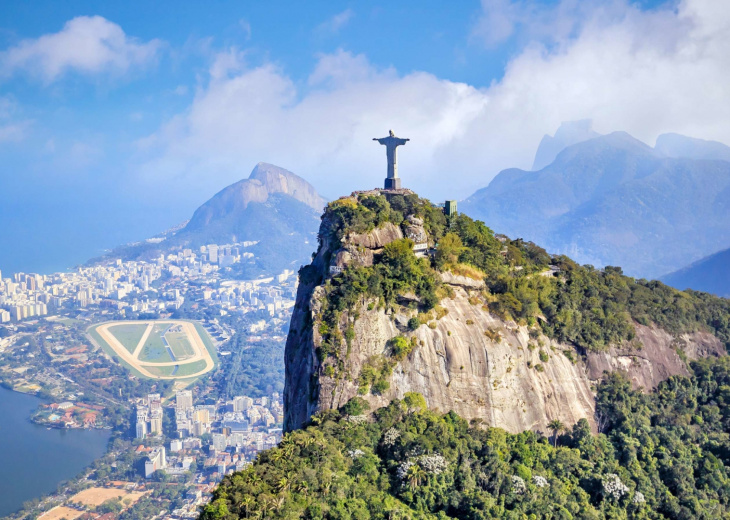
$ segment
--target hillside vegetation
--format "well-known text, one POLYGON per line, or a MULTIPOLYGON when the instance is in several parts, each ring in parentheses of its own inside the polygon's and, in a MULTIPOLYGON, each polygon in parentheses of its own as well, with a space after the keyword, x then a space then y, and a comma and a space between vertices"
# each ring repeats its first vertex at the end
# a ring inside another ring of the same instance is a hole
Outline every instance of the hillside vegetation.
POLYGON ((311 427, 287 434, 277 448, 262 453, 251 467, 224 479, 200 517, 204 520, 229 520, 239 518, 367 519, 372 518, 555 519, 730 519, 730 406, 730 360, 725 357, 692 363, 692 377, 675 376, 661 384, 653 394, 637 392, 623 376, 614 373, 598 387, 597 412, 601 434, 593 435, 585 418, 566 431, 558 421, 551 423, 552 432, 509 434, 499 429, 481 429, 451 413, 441 415, 425 410, 425 402, 420 394, 409 394, 374 413, 374 420, 368 420, 357 397, 339 412, 331 411, 315 416, 311 427))
POLYGON ((387 223, 407 227, 409 216, 420 218, 436 252, 427 258, 416 258, 410 240, 406 238, 389 243, 375 258, 372 266, 348 265, 340 275, 328 279, 320 266, 310 265, 299 272, 304 283, 324 284, 325 296, 321 333, 325 341, 318 354, 321 360, 336 354, 338 344, 347 338, 348 330, 341 330, 340 316, 344 310, 352 311, 363 297, 377 298, 382 307, 398 306, 403 295, 414 294, 419 312, 426 313, 437 307, 439 301, 449 295, 440 278, 439 271, 450 271, 484 279, 487 289, 481 294, 486 309, 504 318, 539 328, 549 337, 589 350, 605 350, 608 346, 634 341, 634 322, 657 325, 675 335, 700 330, 711 332, 726 345, 730 345, 730 301, 699 292, 677 290, 656 281, 639 280, 623 275, 620 268, 609 266, 602 270, 579 265, 565 256, 552 256, 534 243, 497 236, 485 224, 461 214, 447 218, 438 208, 415 195, 378 196, 366 195, 356 200, 350 197, 328 204, 320 231, 320 244, 327 240, 333 252, 350 233, 363 234, 387 223))

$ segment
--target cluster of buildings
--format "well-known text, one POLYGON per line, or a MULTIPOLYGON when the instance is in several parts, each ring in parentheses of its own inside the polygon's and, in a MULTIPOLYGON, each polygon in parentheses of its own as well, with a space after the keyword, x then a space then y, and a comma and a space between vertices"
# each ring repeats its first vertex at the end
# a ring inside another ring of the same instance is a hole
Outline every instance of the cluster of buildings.
POLYGON ((102 406, 85 403, 74 403, 70 401, 59 402, 46 405, 42 405, 41 410, 32 418, 35 422, 50 426, 69 429, 82 428, 94 428, 99 426, 99 421, 103 414, 104 407, 102 406))
POLYGON ((193 436, 198 437, 210 432, 212 422, 215 418, 216 406, 212 405, 202 405, 194 406, 192 391, 186 390, 177 392, 175 406, 176 432, 179 437, 184 437, 193 436))
POLYGON ((277 276, 247 281, 230 280, 222 282, 218 288, 208 288, 203 290, 203 298, 207 304, 228 312, 244 313, 257 310, 265 310, 270 316, 274 316, 277 312, 288 310, 294 306, 298 282, 298 278, 293 270, 285 270, 277 276))
POLYGON ((294 305, 297 281, 293 271, 287 270, 276 276, 248 282, 229 281, 220 283, 220 270, 254 255, 243 250, 257 243, 248 241, 235 244, 201 246, 197 252, 191 249, 183 249, 174 254, 163 255, 152 261, 124 261, 120 259, 107 264, 79 268, 75 271, 47 275, 15 273, 12 278, 3 279, 0 271, 0 323, 13 322, 45 315, 65 309, 82 309, 97 307, 124 312, 128 309, 133 312, 163 312, 180 308, 187 298, 204 299, 206 303, 220 308, 222 312, 247 312, 264 308, 271 315, 290 308, 294 305), (152 287, 152 283, 162 278, 165 282, 152 287))
POLYGON ((237 396, 229 401, 222 401, 215 405, 194 405, 192 390, 181 390, 176 393, 174 406, 175 418, 175 432, 162 432, 162 405, 159 394, 151 394, 138 404, 136 431, 139 439, 166 433, 170 438, 169 455, 163 446, 156 447, 148 452, 148 459, 145 465, 145 476, 149 478, 159 469, 171 475, 181 474, 191 470, 191 466, 200 455, 205 461, 202 470, 212 474, 213 479, 220 478, 228 472, 239 470, 260 451, 274 447, 281 439, 281 425, 283 421, 283 407, 279 393, 255 399, 245 396, 237 396))
POLYGON ((48 314, 48 306, 51 301, 51 296, 44 290, 46 282, 45 277, 40 275, 19 273, 15 274, 13 278, 3 279, 0 270, 0 323, 20 320, 36 316, 42 316, 48 314))
POLYGON ((249 252, 244 252, 243 249, 257 244, 259 241, 245 241, 240 243, 220 245, 213 244, 206 246, 201 246, 200 253, 203 260, 210 264, 216 264, 222 267, 226 267, 239 262, 243 259, 247 258, 251 258, 255 255, 249 252))
POLYGON ((160 394, 149 394, 144 404, 137 406, 136 429, 136 438, 145 439, 148 435, 158 435, 162 434, 163 413, 160 394))

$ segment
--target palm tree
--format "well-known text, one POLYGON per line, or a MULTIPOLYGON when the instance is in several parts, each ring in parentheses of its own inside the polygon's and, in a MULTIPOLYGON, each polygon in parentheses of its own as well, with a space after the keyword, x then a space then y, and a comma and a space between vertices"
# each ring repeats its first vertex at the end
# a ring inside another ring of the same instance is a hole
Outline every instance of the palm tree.
POLYGON ((308 495, 309 491, 309 487, 306 481, 298 481, 295 487, 295 491, 306 496, 308 495))
POLYGON ((248 484, 254 487, 257 487, 262 481, 261 477, 254 471, 251 471, 247 476, 247 478, 248 484))
POLYGON ((418 464, 414 464, 409 467, 406 476, 412 491, 421 484, 422 480, 426 478, 426 473, 422 467, 418 464))
POLYGON ((553 433, 554 447, 557 447, 558 434, 562 432, 566 429, 564 424, 558 419, 553 419, 547 426, 553 433))
POLYGON ((286 458, 289 459, 291 458, 296 448, 295 444, 291 441, 287 441, 286 443, 281 443, 281 448, 286 458))
POLYGON ((277 448, 273 450, 272 451, 269 456, 270 458, 273 462, 277 462, 283 458, 284 456, 284 452, 280 449, 277 448))
POLYGON ((277 482, 277 489, 279 492, 284 491, 288 489, 290 485, 290 481, 286 476, 282 476, 277 482))
POLYGON ((245 512, 246 518, 248 518, 251 506, 254 505, 254 499, 249 495, 248 495, 241 499, 240 503, 245 512))

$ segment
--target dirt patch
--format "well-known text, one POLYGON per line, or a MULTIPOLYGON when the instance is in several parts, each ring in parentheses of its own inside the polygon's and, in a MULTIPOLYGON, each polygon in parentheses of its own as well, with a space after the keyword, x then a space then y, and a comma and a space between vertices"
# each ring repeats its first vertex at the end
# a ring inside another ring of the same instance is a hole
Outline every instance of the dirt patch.
POLYGON ((73 520, 81 516, 85 512, 80 511, 64 506, 58 506, 48 511, 39 517, 39 520, 73 520))
POLYGON ((79 503, 88 507, 96 507, 111 499, 118 498, 127 506, 126 502, 129 501, 129 506, 135 503, 145 494, 142 492, 131 492, 123 489, 93 487, 82 491, 73 496, 69 501, 73 503, 79 503))

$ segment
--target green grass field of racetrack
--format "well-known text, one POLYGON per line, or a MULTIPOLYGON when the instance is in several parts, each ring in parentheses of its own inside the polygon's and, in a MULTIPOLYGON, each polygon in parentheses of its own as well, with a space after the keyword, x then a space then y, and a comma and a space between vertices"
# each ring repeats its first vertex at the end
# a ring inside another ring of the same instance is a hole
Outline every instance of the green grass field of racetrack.
POLYGON ((155 379, 180 379, 193 380, 210 372, 218 363, 216 351, 211 338, 202 325, 188 320, 170 320, 155 320, 108 322, 93 325, 87 329, 87 336, 109 355, 117 359, 137 376, 155 379), (170 350, 174 354, 174 360, 170 355, 170 350))
POLYGON ((194 350, 186 334, 177 332, 170 332, 166 334, 166 338, 174 354, 177 359, 185 359, 194 355, 194 350))
POLYGON ((110 330, 114 335, 124 346, 130 353, 133 353, 145 332, 147 325, 143 323, 141 324, 129 324, 117 325, 110 327, 110 330))

